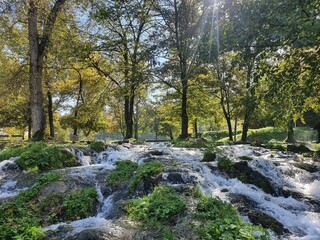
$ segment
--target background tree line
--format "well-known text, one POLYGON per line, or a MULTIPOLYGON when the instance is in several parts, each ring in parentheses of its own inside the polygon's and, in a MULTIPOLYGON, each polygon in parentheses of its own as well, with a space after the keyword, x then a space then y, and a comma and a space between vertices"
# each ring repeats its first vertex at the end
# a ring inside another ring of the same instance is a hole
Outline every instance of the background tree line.
POLYGON ((75 141, 80 131, 86 136, 101 130, 121 133, 125 139, 138 138, 141 132, 154 132, 158 135, 187 138, 192 130, 197 137, 200 124, 206 130, 227 126, 230 141, 237 131, 237 123, 242 122, 242 141, 246 141, 249 128, 270 125, 282 126, 288 129, 288 141, 293 141, 293 125, 298 120, 304 122, 305 113, 320 111, 319 48, 320 19, 319 14, 320 0, 294 1, 260 0, 233 1, 229 0, 98 0, 85 1, 76 0, 2 0, 0 4, 0 21, 2 25, 0 39, 0 82, 1 86, 0 105, 0 127, 12 127, 21 132, 28 130, 35 142, 48 137, 58 138, 68 134, 64 129, 71 129, 75 141))

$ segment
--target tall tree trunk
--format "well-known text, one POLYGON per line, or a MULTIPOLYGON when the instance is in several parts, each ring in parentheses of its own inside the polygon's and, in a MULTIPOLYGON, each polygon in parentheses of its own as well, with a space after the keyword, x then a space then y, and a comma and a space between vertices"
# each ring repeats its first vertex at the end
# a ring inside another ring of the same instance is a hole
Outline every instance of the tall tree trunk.
POLYGON ((134 123, 134 138, 138 140, 139 123, 139 107, 138 103, 135 104, 136 108, 135 106, 134 123))
POLYGON ((134 104, 134 97, 135 99, 134 93, 132 90, 130 96, 125 96, 125 114, 126 132, 125 139, 129 139, 133 137, 133 118, 134 110, 133 112, 134 104))
POLYGON ((53 139, 55 136, 54 130, 53 115, 53 106, 52 95, 49 89, 47 93, 48 101, 48 117, 50 129, 50 137, 53 139))
POLYGON ((38 36, 37 21, 37 9, 34 2, 30 0, 30 4, 28 20, 29 51, 30 57, 29 81, 30 97, 30 104, 32 124, 33 132, 32 137, 34 141, 39 141, 44 140, 46 123, 45 118, 44 103, 42 85, 43 56, 40 52, 40 48, 38 36))
POLYGON ((247 140, 247 136, 249 128, 249 118, 250 114, 248 113, 246 113, 244 119, 242 133, 241 140, 242 142, 246 142, 247 140))
POLYGON ((292 120, 288 123, 287 128, 287 137, 286 142, 289 143, 295 143, 296 141, 294 137, 294 128, 293 130, 294 125, 294 121, 292 120))
POLYGON ((56 0, 49 14, 45 24, 43 27, 43 31, 41 35, 38 31, 37 10, 37 4, 34 0, 30 0, 28 8, 28 29, 29 51, 30 62, 29 77, 30 103, 33 133, 32 137, 34 141, 39 141, 44 140, 46 124, 46 121, 44 107, 44 99, 42 85, 42 80, 43 62, 45 54, 45 51, 50 41, 52 35, 53 29, 57 16, 66 0, 56 0))
POLYGON ((30 119, 30 122, 28 122, 28 140, 31 140, 32 138, 32 132, 31 134, 32 128, 32 124, 30 119))
POLYGON ((182 91, 182 97, 181 114, 181 134, 180 138, 183 139, 189 138, 188 137, 188 123, 187 106, 187 92, 188 88, 187 84, 188 84, 186 79, 182 79, 182 86, 183 84, 182 91))
POLYGON ((234 142, 238 141, 237 140, 237 117, 235 118, 234 129, 234 142))
POLYGON ((195 138, 198 138, 198 120, 196 117, 193 124, 193 131, 195 138))
POLYGON ((233 136, 231 120, 230 113, 228 105, 226 110, 226 108, 224 99, 224 95, 221 89, 221 98, 220 102, 223 112, 225 118, 227 122, 228 132, 228 136, 230 141, 234 140, 233 139, 233 136))
POLYGON ((170 140, 173 141, 174 139, 173 135, 172 128, 170 128, 169 131, 170 140))

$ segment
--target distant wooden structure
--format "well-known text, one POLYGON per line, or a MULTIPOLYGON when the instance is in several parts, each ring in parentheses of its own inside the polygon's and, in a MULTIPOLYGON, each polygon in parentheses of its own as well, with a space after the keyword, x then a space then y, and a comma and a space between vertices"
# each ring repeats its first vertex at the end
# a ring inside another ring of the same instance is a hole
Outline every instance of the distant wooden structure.
POLYGON ((316 142, 320 143, 320 121, 314 128, 316 131, 317 129, 318 135, 318 141, 316 142))

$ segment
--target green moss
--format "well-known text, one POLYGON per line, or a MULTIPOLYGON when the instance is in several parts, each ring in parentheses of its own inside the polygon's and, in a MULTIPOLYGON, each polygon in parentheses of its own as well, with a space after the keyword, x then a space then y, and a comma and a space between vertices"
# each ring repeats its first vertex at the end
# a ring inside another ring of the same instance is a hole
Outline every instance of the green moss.
POLYGON ((134 192, 139 183, 146 180, 151 177, 162 172, 163 172, 164 168, 162 164, 156 161, 150 161, 152 162, 148 162, 140 166, 139 167, 137 170, 135 175, 133 176, 131 181, 129 187, 131 193, 134 192))
POLYGON ((97 152, 101 152, 104 151, 104 143, 100 141, 95 141, 89 144, 90 148, 97 152))
POLYGON ((95 204, 96 206, 98 196, 97 192, 95 188, 87 188, 77 191, 73 192, 69 194, 64 198, 61 210, 62 210, 62 219, 67 221, 71 220, 75 220, 79 219, 86 218, 92 215, 95 209, 95 204))
POLYGON ((70 167, 79 165, 73 155, 69 152, 65 150, 61 149, 57 147, 46 147, 46 145, 40 144, 32 147, 28 149, 28 150, 21 154, 20 158, 16 160, 18 166, 27 171, 38 170, 44 171, 66 167, 70 167))
POLYGON ((33 151, 41 149, 47 146, 45 143, 41 142, 37 143, 30 144, 26 146, 15 146, 11 148, 6 149, 0 152, 0 161, 6 160, 12 157, 17 157, 27 151, 33 151))
POLYGON ((127 181, 132 177, 134 173, 137 169, 138 168, 138 164, 128 160, 124 161, 120 161, 116 162, 116 169, 112 172, 110 174, 107 179, 107 182, 113 187, 117 187, 121 185, 123 183, 127 181))
POLYGON ((223 171, 229 171, 233 169, 234 167, 234 163, 228 158, 224 156, 225 157, 220 158, 218 162, 218 168, 223 171))
POLYGON ((43 236, 43 232, 40 229, 40 218, 37 211, 36 204, 34 204, 37 195, 42 188, 52 182, 59 180, 61 176, 55 173, 42 175, 38 178, 36 184, 32 187, 26 191, 22 192, 13 200, 8 203, 5 203, 0 206, 0 239, 29 239, 34 240, 39 239, 43 236))
POLYGON ((204 154, 203 160, 201 161, 206 162, 211 162, 215 160, 217 155, 216 152, 210 149, 207 149, 204 154))
POLYGON ((172 219, 183 212, 185 208, 185 203, 175 191, 170 188, 166 186, 159 186, 154 189, 153 193, 143 198, 136 199, 128 203, 125 208, 129 215, 130 219, 144 222, 149 224, 160 223, 168 223, 172 219))
POLYGON ((241 218, 237 213, 236 209, 230 204, 226 203, 222 201, 218 198, 214 198, 202 196, 196 208, 195 218, 202 223, 199 226, 195 227, 196 231, 199 235, 200 239, 208 240, 215 239, 241 239, 245 240, 264 239, 269 239, 269 235, 267 231, 261 227, 257 226, 253 226, 246 223, 241 218))
POLYGON ((248 156, 243 156, 239 157, 240 159, 245 161, 249 161, 253 160, 253 158, 248 156))

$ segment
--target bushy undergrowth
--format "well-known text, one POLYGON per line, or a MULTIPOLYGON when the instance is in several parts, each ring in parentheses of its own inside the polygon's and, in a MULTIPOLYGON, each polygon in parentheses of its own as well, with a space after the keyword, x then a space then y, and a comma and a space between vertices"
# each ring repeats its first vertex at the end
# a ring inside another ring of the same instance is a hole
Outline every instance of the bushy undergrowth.
POLYGON ((217 154, 214 150, 210 149, 207 149, 204 154, 204 156, 202 160, 204 162, 210 162, 215 160, 217 156, 217 154))
POLYGON ((232 170, 234 168, 234 164, 228 157, 224 156, 223 157, 219 159, 218 164, 218 168, 221 170, 232 170))
POLYGON ((39 146, 41 146, 45 144, 43 143, 34 143, 36 144, 31 144, 24 146, 17 146, 6 149, 0 152, 0 161, 6 160, 11 158, 12 157, 17 157, 21 155, 24 152, 28 151, 29 149, 36 148, 39 146))
POLYGON ((129 160, 125 160, 127 161, 120 161, 116 162, 116 169, 112 172, 110 174, 107 179, 107 181, 112 187, 116 187, 127 181, 132 177, 134 173, 137 169, 138 168, 138 164, 133 162, 129 160))
POLYGON ((41 239, 44 235, 43 231, 41 230, 43 225, 57 223, 63 221, 68 221, 75 220, 92 216, 95 212, 95 205, 97 202, 97 193, 95 188, 88 188, 69 193, 66 195, 59 193, 54 193, 44 198, 38 199, 38 193, 47 185, 58 180, 62 177, 56 173, 52 173, 48 174, 42 175, 37 179, 37 182, 29 189, 21 193, 11 201, 0 206, 0 239, 7 239, 5 240, 15 239, 34 240, 41 239))
POLYGON ((78 164, 76 160, 73 155, 69 152, 65 150, 61 149, 57 147, 49 147, 44 143, 35 143, 29 147, 21 154, 20 158, 16 160, 17 165, 25 170, 29 171, 36 170, 47 171, 45 170, 60 169, 58 168, 77 166, 78 164))
POLYGON ((230 239, 249 240, 260 239, 264 240, 269 239, 269 233, 263 228, 259 226, 253 226, 249 224, 244 222, 235 209, 231 204, 226 203, 222 201, 218 198, 214 198, 202 196, 196 208, 195 218, 202 223, 196 227, 196 231, 198 232, 200 239, 206 240, 219 239, 230 239))
POLYGON ((101 152, 104 151, 104 143, 100 141, 95 141, 91 142, 89 146, 90 146, 90 148, 97 152, 101 152))
POLYGON ((55 173, 43 175, 38 179, 36 184, 31 188, 21 193, 13 200, 0 206, 0 239, 28 239, 35 240, 39 239, 44 236, 43 232, 41 231, 40 224, 40 218, 37 214, 36 208, 33 203, 37 195, 42 188, 52 182, 59 180, 61 176, 58 174, 55 173))
POLYGON ((185 203, 175 191, 170 188, 166 186, 157 186, 151 194, 142 198, 136 199, 128 203, 125 208, 128 213, 130 218, 134 220, 140 221, 151 224, 156 223, 166 223, 171 220, 183 212, 185 208, 185 203))
POLYGON ((152 176, 153 176, 162 172, 163 172, 164 168, 162 164, 160 162, 154 161, 150 161, 152 162, 148 162, 138 167, 138 168, 136 171, 136 173, 132 178, 129 186, 130 192, 134 192, 134 191, 140 182, 146 180, 152 176))

